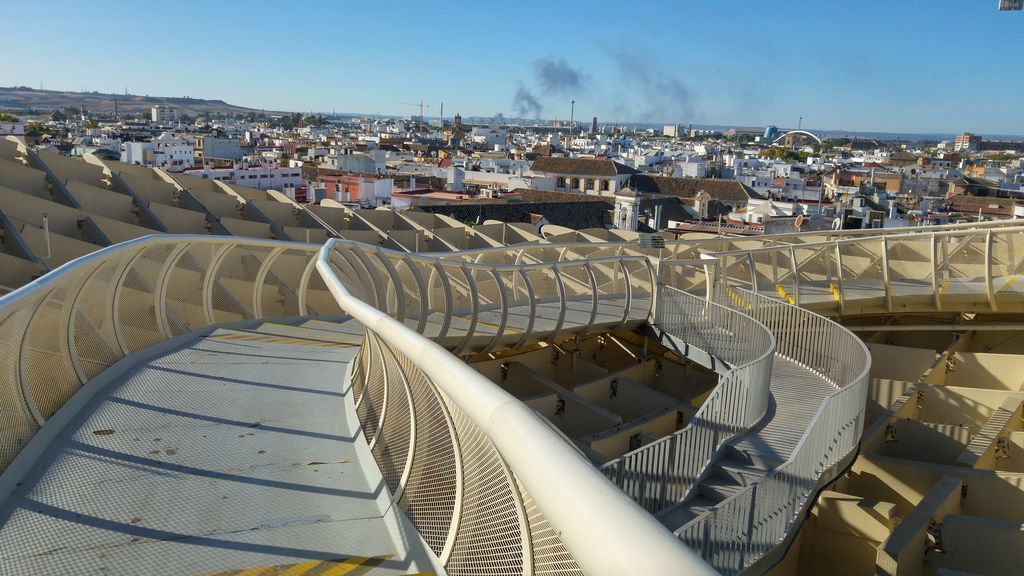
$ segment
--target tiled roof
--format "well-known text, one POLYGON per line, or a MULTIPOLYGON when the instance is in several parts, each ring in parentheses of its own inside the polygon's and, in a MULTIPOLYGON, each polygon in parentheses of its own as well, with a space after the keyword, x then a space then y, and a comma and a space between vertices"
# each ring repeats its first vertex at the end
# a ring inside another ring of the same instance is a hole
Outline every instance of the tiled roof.
POLYGON ((605 176, 611 176, 627 174, 635 174, 637 170, 611 160, 603 160, 541 156, 536 159, 531 166, 531 171, 559 174, 605 176))
POLYGON ((520 222, 531 222, 531 215, 535 214, 543 216, 549 223, 577 230, 582 229, 604 227, 611 204, 598 200, 589 202, 556 202, 456 205, 432 205, 418 206, 419 210, 451 217, 462 222, 481 223, 486 220, 496 220, 509 223, 520 222))
POLYGON ((762 196, 740 182, 735 180, 713 179, 678 178, 643 174, 634 174, 627 183, 628 186, 647 194, 661 194, 675 196, 683 198, 693 198, 702 190, 715 199, 723 202, 734 201, 743 201, 751 199, 761 199, 762 196))
POLYGON ((539 190, 531 189, 521 188, 510 191, 510 194, 514 194, 518 195, 519 201, 524 202, 536 203, 541 202, 587 202, 602 201, 607 203, 611 206, 613 202, 612 198, 587 194, 539 190))

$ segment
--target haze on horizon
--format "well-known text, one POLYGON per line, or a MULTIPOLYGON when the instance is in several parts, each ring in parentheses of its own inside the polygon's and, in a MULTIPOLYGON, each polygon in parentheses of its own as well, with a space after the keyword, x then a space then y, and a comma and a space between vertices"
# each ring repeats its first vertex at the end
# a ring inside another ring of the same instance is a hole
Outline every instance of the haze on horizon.
POLYGON ((45 0, 6 6, 7 38, 22 49, 0 69, 0 85, 56 89, 220 99, 238 105, 271 110, 362 112, 406 116, 419 110, 403 103, 425 101, 427 115, 436 116, 443 101, 445 116, 462 115, 568 118, 573 98, 577 120, 745 125, 795 126, 802 115, 804 127, 826 130, 943 133, 1024 134, 1019 98, 1024 94, 1022 12, 997 12, 995 1, 921 0, 894 3, 871 0, 854 4, 799 0, 784 3, 752 2, 653 3, 625 8, 621 3, 593 2, 577 6, 529 1, 506 5, 398 3, 394 4, 293 2, 286 5, 262 1, 208 4, 185 0, 168 7, 117 0, 72 4, 45 0))

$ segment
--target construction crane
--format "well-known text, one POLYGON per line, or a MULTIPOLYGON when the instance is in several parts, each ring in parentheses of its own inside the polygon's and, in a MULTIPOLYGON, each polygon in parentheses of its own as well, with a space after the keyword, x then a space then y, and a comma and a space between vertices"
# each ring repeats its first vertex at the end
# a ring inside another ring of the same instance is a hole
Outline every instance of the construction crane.
POLYGON ((402 102, 397 104, 401 105, 414 106, 418 106, 420 113, 419 128, 419 132, 423 132, 424 107, 429 108, 429 104, 425 104, 422 99, 419 103, 414 103, 402 102))

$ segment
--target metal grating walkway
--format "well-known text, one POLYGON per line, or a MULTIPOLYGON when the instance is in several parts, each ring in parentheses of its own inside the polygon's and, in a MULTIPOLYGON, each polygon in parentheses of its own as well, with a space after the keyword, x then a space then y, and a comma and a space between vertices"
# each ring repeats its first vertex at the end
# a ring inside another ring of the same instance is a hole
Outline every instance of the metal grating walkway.
POLYGON ((0 509, 0 574, 102 573, 107 574, 201 574, 261 566, 312 565, 358 567, 362 574, 400 574, 441 571, 420 537, 390 505, 390 496, 361 434, 343 377, 362 335, 358 324, 337 325, 316 321, 301 327, 267 324, 252 330, 219 330, 136 367, 98 393, 45 450, 21 487, 0 509))
POLYGON ((816 374, 792 361, 776 355, 773 359, 770 390, 771 398, 767 415, 763 423, 731 443, 735 449, 773 468, 790 457, 825 398, 836 390, 835 386, 816 374))

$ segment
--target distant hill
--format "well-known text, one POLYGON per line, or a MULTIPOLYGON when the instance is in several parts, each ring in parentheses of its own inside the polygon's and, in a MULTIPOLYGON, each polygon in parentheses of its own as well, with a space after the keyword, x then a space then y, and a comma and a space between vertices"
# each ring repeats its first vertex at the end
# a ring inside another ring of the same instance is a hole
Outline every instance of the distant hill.
POLYGON ((0 87, 0 110, 49 112, 62 109, 66 106, 83 107, 92 112, 113 112, 116 98, 118 113, 123 114, 136 114, 148 111, 154 105, 176 106, 181 114, 197 115, 205 112, 229 114, 245 114, 262 110, 231 105, 222 100, 210 100, 182 97, 145 96, 128 94, 108 94, 96 92, 74 92, 32 89, 28 87, 0 87))

